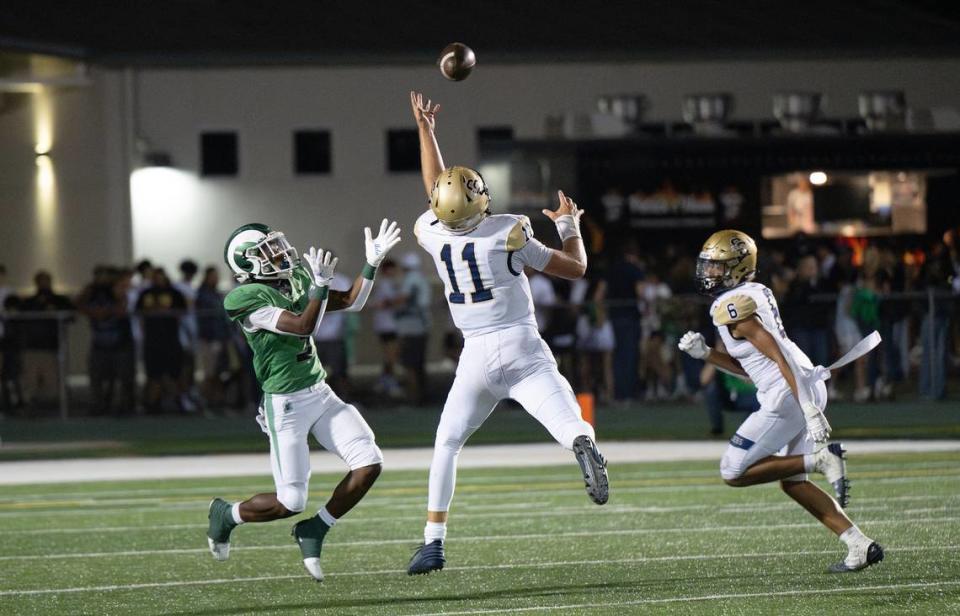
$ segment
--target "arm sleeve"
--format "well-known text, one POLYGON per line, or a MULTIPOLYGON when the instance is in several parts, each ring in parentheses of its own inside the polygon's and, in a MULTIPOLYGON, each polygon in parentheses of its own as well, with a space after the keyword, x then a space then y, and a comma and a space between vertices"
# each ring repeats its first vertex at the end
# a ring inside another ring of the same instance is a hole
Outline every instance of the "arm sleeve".
POLYGON ((358 294, 353 303, 348 307, 343 309, 342 312, 358 312, 362 310, 374 286, 374 280, 363 277, 358 294))
POLYGON ((538 240, 534 238, 530 238, 523 247, 518 250, 511 253, 511 258, 518 272, 522 266, 528 266, 538 271, 542 271, 547 267, 552 255, 552 249, 548 248, 538 240))
POLYGON ((265 306, 255 310, 246 317, 243 321, 244 328, 249 331, 265 330, 280 334, 289 334, 282 331, 277 328, 278 322, 283 312, 282 308, 270 306, 265 306))

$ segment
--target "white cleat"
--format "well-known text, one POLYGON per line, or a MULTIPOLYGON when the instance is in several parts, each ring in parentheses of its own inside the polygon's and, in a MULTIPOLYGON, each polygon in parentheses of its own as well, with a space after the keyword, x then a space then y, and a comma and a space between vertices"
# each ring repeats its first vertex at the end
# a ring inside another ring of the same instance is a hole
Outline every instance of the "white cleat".
POLYGON ((884 557, 884 551, 882 546, 868 538, 864 538, 864 540, 849 548, 847 557, 842 561, 830 566, 827 570, 831 573, 843 573, 859 571, 882 561, 884 557))
POLYGON ((841 443, 831 443, 815 453, 815 470, 824 475, 833 488, 837 499, 841 507, 846 508, 849 503, 850 482, 847 478, 845 456, 846 452, 841 443))
POLYGON ((324 575, 321 567, 319 558, 303 558, 303 563, 308 572, 316 581, 321 582, 324 580, 324 575))
POLYGON ((215 560, 220 561, 225 561, 229 559, 230 546, 230 542, 223 543, 219 543, 208 537, 207 536, 209 549, 215 560))

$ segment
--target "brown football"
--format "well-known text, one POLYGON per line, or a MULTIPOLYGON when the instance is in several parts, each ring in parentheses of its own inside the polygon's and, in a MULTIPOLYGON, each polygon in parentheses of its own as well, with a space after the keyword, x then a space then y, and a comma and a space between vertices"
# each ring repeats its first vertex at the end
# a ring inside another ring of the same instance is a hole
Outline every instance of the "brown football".
POLYGON ((462 43, 456 42, 447 45, 442 51, 438 62, 441 72, 446 79, 454 81, 461 81, 467 78, 476 64, 476 58, 472 49, 462 43))

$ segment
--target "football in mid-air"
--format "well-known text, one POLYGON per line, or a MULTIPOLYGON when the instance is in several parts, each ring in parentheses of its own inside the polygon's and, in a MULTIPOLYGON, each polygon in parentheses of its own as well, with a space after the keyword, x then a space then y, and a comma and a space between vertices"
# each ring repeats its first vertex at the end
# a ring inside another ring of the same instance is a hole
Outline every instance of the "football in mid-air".
POLYGON ((447 79, 453 81, 462 81, 468 77, 476 64, 476 56, 471 48, 462 43, 456 42, 447 45, 442 51, 438 63, 443 76, 447 79))

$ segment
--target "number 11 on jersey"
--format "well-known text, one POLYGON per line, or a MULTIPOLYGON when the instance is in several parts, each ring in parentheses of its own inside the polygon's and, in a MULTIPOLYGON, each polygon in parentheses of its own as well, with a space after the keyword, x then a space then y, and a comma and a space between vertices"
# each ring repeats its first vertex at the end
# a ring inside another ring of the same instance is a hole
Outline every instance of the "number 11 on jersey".
MULTIPOLYGON (((460 257, 467 263, 471 276, 474 290, 471 294, 471 302, 477 303, 493 299, 492 291, 484 287, 476 259, 474 242, 469 242, 464 247, 460 257)), ((445 263, 452 292, 448 295, 450 303, 465 304, 465 294, 460 291, 454 268, 451 245, 446 243, 441 249, 440 258, 445 263)))

